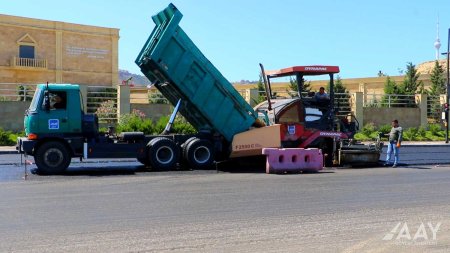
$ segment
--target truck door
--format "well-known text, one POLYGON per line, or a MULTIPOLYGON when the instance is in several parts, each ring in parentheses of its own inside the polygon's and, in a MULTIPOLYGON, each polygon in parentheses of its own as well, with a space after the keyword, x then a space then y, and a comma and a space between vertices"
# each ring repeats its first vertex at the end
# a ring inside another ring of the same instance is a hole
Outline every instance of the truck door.
POLYGON ((47 97, 49 100, 50 108, 49 110, 45 110, 46 98, 43 99, 42 108, 43 113, 40 114, 39 127, 43 132, 52 133, 68 133, 70 128, 68 115, 67 100, 68 96, 66 91, 54 91, 50 90, 47 97))

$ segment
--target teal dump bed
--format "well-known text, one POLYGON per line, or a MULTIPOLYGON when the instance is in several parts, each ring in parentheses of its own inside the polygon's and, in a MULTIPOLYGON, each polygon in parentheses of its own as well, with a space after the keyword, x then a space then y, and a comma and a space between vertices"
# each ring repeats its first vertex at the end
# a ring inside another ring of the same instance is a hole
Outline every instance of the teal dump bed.
POLYGON ((202 53, 179 26, 182 15, 172 3, 164 10, 151 18, 157 24, 135 62, 140 67, 142 72, 173 105, 182 98, 182 105, 179 112, 198 130, 207 130, 219 133, 224 136, 230 142, 235 134, 248 130, 258 117, 252 108, 202 53))

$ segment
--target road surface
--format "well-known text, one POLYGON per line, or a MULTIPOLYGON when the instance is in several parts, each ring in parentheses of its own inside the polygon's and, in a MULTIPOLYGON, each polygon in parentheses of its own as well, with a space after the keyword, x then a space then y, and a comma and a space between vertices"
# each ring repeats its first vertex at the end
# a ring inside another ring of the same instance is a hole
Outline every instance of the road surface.
MULTIPOLYGON (((267 175, 263 173, 233 173, 210 171, 132 172, 133 165, 116 165, 118 173, 91 174, 87 173, 53 176, 44 176, 31 175, 27 181, 12 179, 0 183, 0 252, 249 252, 447 252, 450 248, 450 166, 412 166, 396 168, 384 168, 328 170, 322 173, 308 174, 267 175), (427 241, 423 237, 423 230, 419 240, 408 240, 404 229, 405 223, 412 239, 423 223, 426 229, 427 241), (438 226, 435 241, 427 224, 434 228, 438 226), (393 235, 391 240, 383 240, 389 234, 393 235), (400 228, 392 232, 398 223, 400 228)), ((22 170, 15 165, 5 165, 2 170, 22 170)), ((86 170, 95 170, 95 166, 86 170)))
MULTIPOLYGON (((94 160, 87 163, 74 163, 66 175, 42 176, 30 174, 26 181, 22 179, 25 168, 18 165, 19 157, 15 155, 0 155, 0 252, 449 252, 450 246, 450 164, 449 148, 445 146, 433 147, 402 147, 402 162, 408 164, 397 168, 330 169, 314 174, 267 175, 260 172, 251 173, 215 171, 191 171, 149 172, 132 159, 108 161, 94 160)), ((28 169, 33 169, 36 165, 29 165, 28 169)))

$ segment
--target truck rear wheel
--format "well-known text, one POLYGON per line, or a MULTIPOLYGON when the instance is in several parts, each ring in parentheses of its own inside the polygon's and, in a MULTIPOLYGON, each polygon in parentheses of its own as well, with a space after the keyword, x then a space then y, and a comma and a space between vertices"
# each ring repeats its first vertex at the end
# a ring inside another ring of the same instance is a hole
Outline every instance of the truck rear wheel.
POLYGON ((68 149, 63 143, 55 141, 51 141, 43 144, 36 151, 34 156, 35 162, 38 168, 38 173, 49 174, 55 174, 64 172, 68 167, 71 161, 71 156, 68 149))
POLYGON ((157 170, 167 170, 175 168, 179 159, 180 151, 176 144, 171 140, 167 138, 162 137, 158 137, 149 142, 149 160, 151 167, 157 170))
POLYGON ((207 140, 202 140, 197 138, 190 141, 187 145, 183 147, 183 156, 191 168, 196 169, 207 169, 211 167, 214 161, 215 157, 214 147, 212 143, 207 140))

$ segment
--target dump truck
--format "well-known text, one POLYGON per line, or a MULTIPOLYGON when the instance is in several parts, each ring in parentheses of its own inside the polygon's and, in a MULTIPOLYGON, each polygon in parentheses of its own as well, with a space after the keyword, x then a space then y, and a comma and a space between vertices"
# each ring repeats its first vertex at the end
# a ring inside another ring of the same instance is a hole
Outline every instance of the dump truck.
MULTIPOLYGON (((18 138, 17 148, 21 154, 34 156, 38 171, 42 173, 60 173, 65 171, 70 164, 72 158, 135 158, 144 165, 156 170, 167 170, 182 166, 198 169, 210 168, 214 162, 263 155, 266 149, 275 149, 278 163, 282 161, 281 156, 294 152, 301 152, 302 158, 298 162, 294 154, 290 161, 296 160, 293 170, 321 169, 324 150, 326 160, 338 153, 337 143, 349 137, 334 127, 333 110, 331 106, 319 116, 321 122, 327 122, 328 126, 323 128, 304 120, 310 116, 304 113, 310 113, 305 99, 301 96, 296 100, 298 117, 285 121, 278 107, 290 108, 291 103, 273 100, 268 90, 266 107, 263 103, 253 109, 214 66, 201 52, 179 25, 183 14, 172 4, 152 18, 156 25, 135 61, 143 73, 152 83, 175 107, 165 132, 157 135, 145 135, 141 132, 107 133, 99 133, 98 116, 86 112, 79 86, 75 84, 39 84, 24 119, 25 137, 18 138), (199 132, 195 134, 170 134, 170 127, 178 112, 199 132), (61 105, 56 107, 52 104, 56 97, 61 105)), ((329 72, 331 79, 336 71, 329 72)), ((325 73, 311 71, 307 73, 325 73)), ((294 69, 294 74, 301 73, 294 69)))

